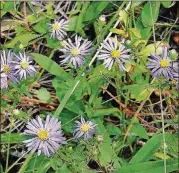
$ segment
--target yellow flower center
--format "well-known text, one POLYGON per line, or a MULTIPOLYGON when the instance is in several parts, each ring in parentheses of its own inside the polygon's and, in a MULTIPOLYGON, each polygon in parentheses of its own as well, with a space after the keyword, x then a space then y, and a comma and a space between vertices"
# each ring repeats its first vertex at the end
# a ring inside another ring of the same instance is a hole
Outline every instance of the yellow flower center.
POLYGON ((88 124, 82 124, 81 126, 81 130, 82 132, 86 132, 90 129, 90 125, 88 124))
POLYGON ((53 30, 56 31, 60 29, 60 27, 59 23, 56 23, 52 25, 53 30))
POLYGON ((9 66, 5 64, 4 63, 3 68, 5 73, 7 74, 10 70, 9 66))
POLYGON ((160 62, 160 67, 164 68, 168 67, 169 63, 169 61, 165 59, 162 59, 160 62))
POLYGON ((120 55, 120 51, 118 50, 114 50, 111 52, 111 56, 114 58, 118 58, 120 55))
POLYGON ((79 54, 80 52, 78 48, 74 48, 71 50, 71 54, 74 56, 80 55, 79 54))
POLYGON ((26 61, 22 61, 21 63, 21 67, 24 69, 27 69, 29 65, 30 64, 26 61))
POLYGON ((43 141, 48 139, 49 135, 48 131, 46 130, 40 130, 37 135, 39 139, 43 141))

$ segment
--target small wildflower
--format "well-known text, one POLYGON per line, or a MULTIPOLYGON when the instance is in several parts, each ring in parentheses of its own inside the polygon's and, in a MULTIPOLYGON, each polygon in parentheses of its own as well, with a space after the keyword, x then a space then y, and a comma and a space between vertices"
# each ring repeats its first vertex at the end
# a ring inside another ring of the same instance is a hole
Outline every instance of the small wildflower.
POLYGON ((103 65, 110 70, 115 62, 117 63, 121 71, 126 71, 125 66, 124 68, 124 63, 129 63, 128 59, 129 61, 130 56, 131 55, 127 54, 131 52, 131 49, 127 49, 124 44, 124 38, 120 44, 118 44, 117 37, 116 35, 114 39, 109 38, 109 39, 105 41, 100 45, 104 48, 100 50, 99 49, 100 53, 98 56, 99 61, 100 60, 104 60, 104 61, 103 65))
POLYGON ((45 123, 44 124, 42 120, 38 115, 37 119, 33 119, 26 125, 27 129, 26 131, 25 129, 25 134, 32 135, 34 138, 28 140, 22 141, 27 144, 25 145, 28 147, 28 151, 34 152, 37 150, 39 156, 43 151, 44 155, 49 156, 54 153, 55 153, 58 148, 59 148, 60 144, 66 144, 66 139, 67 138, 63 137, 63 134, 61 130, 61 122, 58 121, 58 119, 52 117, 48 115, 47 115, 45 123))
POLYGON ((67 26, 68 22, 69 21, 67 21, 63 19, 59 21, 59 22, 55 20, 53 24, 49 24, 51 28, 51 38, 57 38, 58 40, 62 40, 67 34, 65 31, 67 30, 68 24, 67 26))
POLYGON ((64 64, 68 62, 68 63, 72 63, 74 67, 75 68, 79 67, 83 65, 85 61, 85 56, 89 55, 91 50, 92 42, 87 40, 88 39, 82 39, 82 37, 76 35, 75 37, 75 41, 76 42, 72 43, 71 39, 68 39, 67 43, 65 40, 64 43, 65 45, 63 49, 60 49, 60 51, 64 52, 64 55, 60 56, 60 58, 64 58, 61 63, 64 64))
POLYGON ((105 15, 101 15, 99 18, 100 21, 102 22, 106 22, 106 16, 105 15))
POLYGON ((152 53, 150 54, 151 58, 149 58, 149 62, 150 61, 148 65, 147 64, 147 68, 151 70, 151 72, 152 76, 158 78, 162 76, 168 80, 171 79, 173 79, 173 73, 172 62, 170 58, 168 56, 168 49, 165 45, 162 49, 162 57, 156 54, 152 53))
POLYGON ((99 142, 103 141, 103 136, 102 135, 98 135, 97 138, 98 143, 99 142))
POLYGON ((15 70, 14 66, 13 61, 14 54, 13 54, 12 50, 9 50, 6 56, 6 53, 3 49, 3 52, 2 50, 0 54, 1 58, 1 78, 5 78, 3 79, 4 81, 4 87, 7 86, 8 88, 8 84, 9 83, 5 84, 8 79, 12 81, 13 82, 17 83, 19 82, 17 78, 18 78, 18 75, 15 74, 15 70))
POLYGON ((84 139, 85 141, 91 138, 91 136, 95 134, 96 132, 95 128, 97 125, 90 121, 85 121, 85 120, 81 115, 81 123, 80 121, 76 121, 75 128, 74 133, 73 131, 74 139, 78 139, 82 137, 83 135, 84 137, 84 139))
POLYGON ((31 60, 29 56, 26 56, 25 52, 24 52, 23 56, 20 52, 19 55, 16 55, 17 59, 17 61, 13 61, 13 62, 15 65, 16 73, 14 74, 19 74, 21 80, 22 78, 26 79, 28 75, 33 76, 35 75, 36 71, 35 67, 32 64, 33 61, 31 60))
POLYGON ((17 116, 18 114, 19 116, 20 112, 18 109, 14 109, 13 112, 13 114, 17 116))

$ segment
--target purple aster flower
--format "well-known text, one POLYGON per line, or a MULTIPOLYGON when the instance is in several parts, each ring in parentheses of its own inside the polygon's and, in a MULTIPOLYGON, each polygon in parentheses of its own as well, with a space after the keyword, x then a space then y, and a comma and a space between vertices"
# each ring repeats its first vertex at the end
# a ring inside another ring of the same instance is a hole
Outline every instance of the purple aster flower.
POLYGON ((89 121, 85 121, 85 120, 81 115, 81 122, 79 121, 74 121, 76 122, 75 127, 75 129, 73 133, 74 137, 75 140, 81 138, 83 135, 84 137, 84 139, 85 141, 89 139, 93 135, 96 133, 95 127, 98 125, 93 123, 94 122, 89 121))
POLYGON ((72 63, 74 67, 75 68, 79 67, 83 65, 85 61, 85 56, 89 55, 91 50, 92 42, 87 40, 86 38, 85 40, 81 37, 76 35, 75 38, 75 42, 72 43, 71 39, 68 39, 68 42, 64 41, 64 48, 59 50, 65 54, 59 57, 65 59, 60 63, 64 64, 68 62, 68 63, 72 63))
POLYGON ((156 54, 152 53, 150 55, 151 57, 149 59, 149 65, 148 63, 147 68, 151 70, 151 72, 152 76, 158 78, 162 76, 168 80, 171 79, 173 79, 173 71, 172 62, 170 58, 168 56, 168 49, 165 45, 162 49, 162 55, 160 56, 156 54))
MULTIPOLYGON (((12 51, 13 50, 9 50, 7 54, 6 53, 4 50, 0 52, 1 60, 1 73, 3 73, 4 79, 4 81, 6 77, 8 81, 8 79, 11 80, 11 81, 16 83, 20 82, 18 80, 18 76, 19 75, 15 74, 15 68, 13 62, 14 55, 12 51)), ((6 86, 8 86, 7 84, 6 86)), ((2 78, 2 75, 1 76, 2 78)))
POLYGON ((47 115, 45 123, 42 120, 38 115, 37 119, 33 119, 26 125, 27 129, 27 130, 24 131, 26 135, 27 134, 33 136, 33 137, 34 138, 23 141, 26 145, 28 147, 28 151, 34 152, 37 150, 39 156, 42 152, 43 154, 49 157, 51 154, 55 153, 60 146, 62 144, 66 144, 66 139, 63 135, 61 128, 61 122, 57 121, 59 120, 55 118, 48 115, 47 115))
POLYGON ((68 25, 68 21, 67 21, 63 19, 59 21, 59 22, 55 20, 53 24, 49 24, 51 28, 51 33, 50 37, 53 38, 58 38, 56 39, 61 40, 68 34, 64 31, 66 31, 68 27, 67 23, 68 25))
POLYGON ((15 64, 14 68, 16 69, 16 73, 14 74, 18 74, 20 77, 21 80, 22 78, 26 79, 28 75, 33 76, 36 74, 36 69, 32 64, 33 62, 28 55, 27 57, 24 51, 24 53, 23 56, 20 52, 19 55, 14 55, 17 57, 17 61, 13 61, 14 65, 15 64))
POLYGON ((114 39, 109 38, 101 44, 102 48, 102 49, 99 50, 100 54, 99 52, 98 59, 100 60, 104 60, 103 66, 104 65, 110 71, 115 62, 117 63, 121 71, 126 71, 125 66, 124 68, 124 63, 130 64, 129 59, 130 59, 130 55, 129 54, 131 51, 131 49, 126 48, 124 44, 124 39, 118 44, 117 36, 115 36, 114 39))

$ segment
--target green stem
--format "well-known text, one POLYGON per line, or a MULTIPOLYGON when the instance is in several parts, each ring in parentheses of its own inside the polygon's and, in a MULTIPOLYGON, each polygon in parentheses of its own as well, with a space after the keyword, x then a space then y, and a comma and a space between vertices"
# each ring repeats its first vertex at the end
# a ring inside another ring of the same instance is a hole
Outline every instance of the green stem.
POLYGON ((161 110, 162 120, 162 128, 163 140, 163 144, 164 158, 164 173, 167 173, 166 156, 166 146, 165 131, 164 116, 163 109, 162 94, 161 88, 161 84, 159 84, 160 97, 160 101, 161 105, 160 103, 161 110))
POLYGON ((5 173, 8 168, 9 159, 10 145, 11 132, 12 128, 12 123, 13 119, 10 119, 10 126, 8 138, 8 144, 7 151, 6 162, 6 166, 5 173))
POLYGON ((28 164, 31 159, 33 155, 33 153, 30 153, 32 154, 28 154, 30 155, 28 156, 23 164, 20 169, 18 173, 24 173, 25 170, 28 165, 28 164))

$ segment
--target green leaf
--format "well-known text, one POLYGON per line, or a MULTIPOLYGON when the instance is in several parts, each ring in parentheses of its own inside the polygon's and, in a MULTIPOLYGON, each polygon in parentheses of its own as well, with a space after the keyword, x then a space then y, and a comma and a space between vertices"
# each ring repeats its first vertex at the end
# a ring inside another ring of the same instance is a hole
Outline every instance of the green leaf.
POLYGON ((106 129, 103 124, 101 120, 102 119, 97 118, 99 119, 95 119, 95 122, 99 125, 96 127, 99 134, 104 134, 104 132, 106 132, 104 136, 103 137, 105 142, 100 144, 99 144, 98 148, 99 147, 100 154, 99 159, 101 164, 105 166, 107 166, 107 164, 111 162, 113 154, 113 152, 111 144, 111 140, 109 136, 106 131, 106 129))
MULTIPOLYGON (((164 173, 164 164, 163 160, 161 161, 146 162, 130 165, 128 165, 124 167, 120 168, 115 171, 115 173, 131 173, 129 172, 134 173, 164 173)), ((173 160, 171 159, 170 161, 168 158, 167 163, 167 173, 168 173, 178 170, 178 161, 177 159, 173 160)))
POLYGON ((48 32, 47 19, 46 21, 44 17, 44 20, 41 21, 34 25, 33 28, 35 31, 41 34, 44 34, 48 32))
POLYGON ((166 8, 169 8, 171 4, 171 1, 161 1, 162 5, 166 8))
POLYGON ((153 24, 157 21, 159 13, 160 6, 160 2, 147 2, 145 5, 143 10, 142 11, 141 18, 143 25, 147 27, 152 26, 153 26, 153 24))
POLYGON ((156 52, 158 54, 162 53, 161 52, 161 48, 162 50, 161 46, 158 46, 162 43, 159 41, 155 42, 157 43, 152 44, 148 44, 145 48, 141 50, 142 51, 138 53, 140 54, 138 55, 146 57, 150 55, 150 53, 155 53, 155 45, 157 49, 156 52))
POLYGON ((71 111, 78 114, 82 114, 84 109, 84 107, 83 103, 81 99, 81 86, 83 85, 79 85, 80 81, 81 80, 68 80, 64 82, 61 80, 57 78, 55 78, 52 82, 54 88, 55 88, 57 96, 60 102, 60 104, 55 113, 55 115, 59 115, 63 109, 65 107, 71 111), (75 110, 74 108, 75 106, 75 110))
POLYGON ((22 141, 29 139, 29 136, 16 133, 10 133, 12 134, 6 133, 5 134, 1 134, 1 144, 6 144, 10 143, 11 144, 18 144, 22 143, 22 141))
POLYGON ((40 100, 48 102, 51 100, 51 96, 49 91, 45 88, 42 88, 37 91, 37 96, 40 100))
MULTIPOLYGON (((78 16, 74 16, 69 20, 69 24, 68 31, 75 31, 76 25, 78 18, 78 16)), ((82 29, 84 26, 84 24, 81 24, 82 29)))
POLYGON ((3 6, 2 10, 6 12, 7 12, 11 11, 14 7, 14 2, 13 1, 5 2, 7 1, 3 2, 4 3, 3 6))
MULTIPOLYGON (((31 173, 31 170, 36 170, 37 173, 37 170, 43 172, 39 169, 44 169, 44 168, 47 163, 49 164, 51 163, 48 157, 45 156, 41 154, 39 157, 37 154, 29 154, 24 163, 20 169, 21 171, 22 169, 22 173, 31 173)), ((45 173, 44 171, 43 173, 45 173)))
POLYGON ((47 34, 46 39, 47 37, 47 46, 50 48, 54 49, 58 49, 59 48, 61 44, 59 40, 50 38, 47 34))
POLYGON ((78 33, 82 28, 83 19, 87 9, 90 3, 91 2, 84 2, 83 5, 82 10, 77 19, 76 22, 75 32, 78 33))
POLYGON ((30 43, 28 42, 38 37, 40 35, 35 34, 27 33, 26 34, 22 34, 17 36, 12 40, 8 43, 4 45, 6 46, 4 47, 10 48, 14 48, 15 44, 19 42, 25 47, 30 43))
POLYGON ((107 6, 109 3, 110 2, 92 2, 86 12, 85 11, 83 22, 85 22, 93 20, 97 18, 107 6))
POLYGON ((136 122, 134 126, 133 124, 133 126, 130 131, 130 132, 134 133, 138 136, 145 139, 148 139, 148 136, 146 131, 144 127, 138 123, 136 125, 136 122))
POLYGON ((69 79, 73 80, 73 79, 68 73, 63 70, 63 68, 61 68, 58 64, 48 57, 40 54, 34 53, 32 53, 32 56, 33 58, 39 65, 50 73, 59 77, 64 80, 69 79))
POLYGON ((72 172, 68 169, 66 164, 63 164, 60 168, 56 173, 70 173, 72 172))
POLYGON ((102 116, 107 115, 114 114, 112 113, 119 112, 119 109, 117 108, 106 108, 108 109, 103 109, 95 110, 93 116, 94 117, 102 116))
MULTIPOLYGON (((131 160, 129 163, 130 164, 134 164, 142 162, 145 162, 149 160, 160 147, 162 143, 163 139, 163 134, 159 134, 154 136, 150 139, 148 141, 136 154, 131 160)), ((165 133, 165 137, 168 138, 173 135, 169 133, 165 133)))

